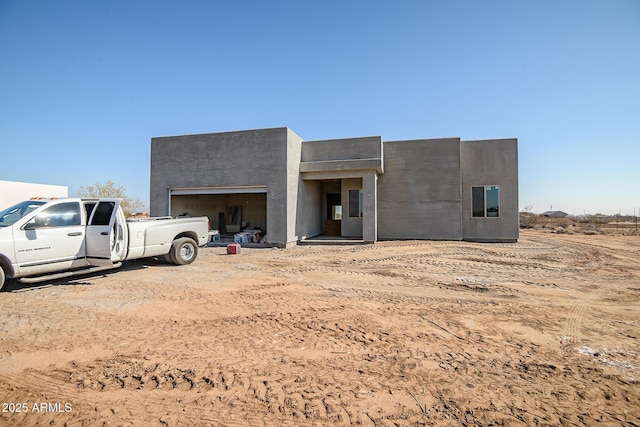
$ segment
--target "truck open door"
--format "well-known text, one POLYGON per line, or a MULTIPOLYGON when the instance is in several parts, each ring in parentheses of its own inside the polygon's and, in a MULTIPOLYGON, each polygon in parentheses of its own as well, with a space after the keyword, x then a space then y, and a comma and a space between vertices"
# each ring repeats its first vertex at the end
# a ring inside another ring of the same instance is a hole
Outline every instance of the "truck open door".
POLYGON ((91 265, 105 267, 112 266, 125 259, 127 254, 128 242, 128 233, 126 221, 120 205, 120 199, 101 199, 94 208, 87 223, 86 234, 86 254, 87 262, 91 265))

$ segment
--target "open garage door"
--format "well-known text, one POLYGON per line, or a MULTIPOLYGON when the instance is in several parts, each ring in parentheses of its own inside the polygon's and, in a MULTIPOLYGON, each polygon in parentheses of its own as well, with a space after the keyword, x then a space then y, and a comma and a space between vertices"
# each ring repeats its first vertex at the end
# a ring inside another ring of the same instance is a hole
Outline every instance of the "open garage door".
POLYGON ((257 186, 249 187, 216 187, 180 189, 170 189, 170 213, 172 217, 187 216, 199 216, 206 215, 210 220, 211 228, 219 230, 221 234, 232 234, 248 228, 262 230, 267 233, 267 187, 257 186))

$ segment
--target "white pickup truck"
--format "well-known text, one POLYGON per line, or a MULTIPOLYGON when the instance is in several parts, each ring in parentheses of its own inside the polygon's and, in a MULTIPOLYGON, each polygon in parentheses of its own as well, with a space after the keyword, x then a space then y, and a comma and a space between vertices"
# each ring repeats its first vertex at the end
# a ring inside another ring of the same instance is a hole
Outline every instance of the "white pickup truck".
POLYGON ((173 219, 169 217, 148 218, 136 220, 126 220, 120 204, 121 199, 102 198, 96 199, 66 198, 49 200, 30 200, 19 203, 0 212, 0 290, 4 284, 6 278, 13 278, 28 283, 54 279, 119 267, 122 261, 146 257, 163 256, 169 262, 179 265, 189 264, 197 258, 198 248, 208 242, 209 222, 207 217, 194 217, 173 219))

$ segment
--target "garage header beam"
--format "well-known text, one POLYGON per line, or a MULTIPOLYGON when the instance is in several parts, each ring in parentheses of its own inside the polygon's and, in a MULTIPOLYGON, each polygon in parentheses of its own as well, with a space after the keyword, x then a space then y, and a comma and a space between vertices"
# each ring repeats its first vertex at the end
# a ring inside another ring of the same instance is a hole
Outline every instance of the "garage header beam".
POLYGON ((208 187, 186 188, 173 188, 169 189, 171 195, 203 195, 226 194, 246 194, 267 193, 267 186, 238 186, 236 187, 208 187))

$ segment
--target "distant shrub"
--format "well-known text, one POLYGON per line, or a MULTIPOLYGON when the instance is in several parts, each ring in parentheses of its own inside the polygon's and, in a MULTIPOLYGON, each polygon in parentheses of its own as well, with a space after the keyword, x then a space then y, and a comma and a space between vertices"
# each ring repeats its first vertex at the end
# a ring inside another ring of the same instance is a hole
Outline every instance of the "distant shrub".
POLYGON ((538 221, 538 216, 532 213, 526 212, 520 212, 520 228, 534 228, 538 221))

